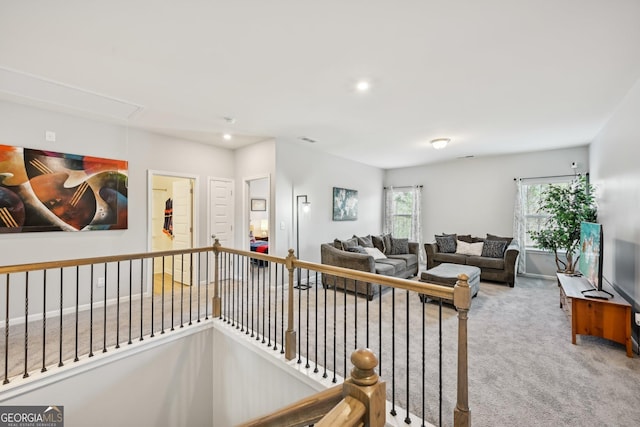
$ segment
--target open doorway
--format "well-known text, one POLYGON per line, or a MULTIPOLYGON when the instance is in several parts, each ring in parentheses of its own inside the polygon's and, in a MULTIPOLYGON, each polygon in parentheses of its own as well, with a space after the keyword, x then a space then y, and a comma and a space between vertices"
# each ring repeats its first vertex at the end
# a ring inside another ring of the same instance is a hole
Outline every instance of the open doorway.
MULTIPOLYGON (((196 177, 171 173, 150 171, 149 175, 150 207, 149 212, 150 236, 149 247, 150 251, 161 251, 185 249, 194 247, 196 234, 195 207, 196 201, 194 195, 197 184, 196 177)), ((176 286, 189 286, 193 284, 193 269, 190 263, 190 257, 174 257, 154 258, 154 266, 153 289, 154 293, 161 293, 163 286, 166 290, 176 286)))
POLYGON ((243 246, 245 249, 248 245, 251 251, 263 253, 269 253, 270 227, 270 181, 268 177, 259 177, 245 180, 246 185, 247 205, 245 228, 242 235, 247 237, 243 246))

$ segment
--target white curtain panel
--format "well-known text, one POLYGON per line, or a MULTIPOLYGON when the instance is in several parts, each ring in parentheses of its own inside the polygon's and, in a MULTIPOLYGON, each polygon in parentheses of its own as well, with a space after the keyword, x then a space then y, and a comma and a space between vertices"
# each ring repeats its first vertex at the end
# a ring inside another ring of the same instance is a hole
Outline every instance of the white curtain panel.
POLYGON ((514 206, 514 218, 513 223, 514 237, 520 245, 520 255, 518 259, 517 273, 524 273, 525 269, 525 262, 526 252, 525 248, 526 238, 525 220, 524 213, 522 189, 522 179, 515 179, 516 187, 516 194, 514 206))

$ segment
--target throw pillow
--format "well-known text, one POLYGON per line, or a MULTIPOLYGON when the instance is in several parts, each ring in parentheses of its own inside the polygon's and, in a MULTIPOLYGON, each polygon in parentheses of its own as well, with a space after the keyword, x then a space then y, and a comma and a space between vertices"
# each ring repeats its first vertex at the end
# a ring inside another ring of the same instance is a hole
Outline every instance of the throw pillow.
POLYGON ((359 246, 351 247, 350 247, 346 250, 349 252, 364 254, 367 254, 367 252, 363 246, 357 245, 359 246))
POLYGON ((409 253, 409 247, 408 238, 391 238, 392 248, 391 253, 392 255, 407 254, 409 253))
POLYGON ((483 242, 469 243, 459 240, 457 242, 457 247, 455 253, 458 254, 469 255, 480 256, 483 251, 483 242))
POLYGON ((368 254, 374 258, 374 260, 383 259, 387 258, 384 253, 383 253, 377 248, 364 248, 367 254, 368 254))
POLYGON ((376 236, 372 236, 372 238, 373 246, 378 249, 383 253, 384 253, 385 249, 384 240, 382 236, 380 235, 376 236))
POLYGON ((507 242, 505 246, 509 246, 513 239, 512 237, 502 237, 495 235, 494 235, 487 233, 486 241, 487 240, 499 240, 507 242))
POLYGON ((497 258, 503 258, 505 250, 507 246, 507 242, 504 240, 491 240, 487 239, 484 243, 482 250, 482 256, 486 257, 497 258))
POLYGON ((390 233, 386 234, 382 235, 384 242, 384 249, 383 254, 387 255, 391 254, 392 248, 392 237, 390 233))
POLYGON ((335 239, 334 242, 334 246, 337 248, 345 251, 352 247, 358 246, 358 242, 357 238, 350 238, 352 239, 343 240, 335 239))
POLYGON ((470 235, 457 235, 457 240, 460 241, 468 243, 474 243, 473 237, 470 235))
POLYGON ((363 247, 374 247, 374 246, 371 234, 366 236, 362 237, 353 236, 357 238, 358 242, 359 245, 363 247))
POLYGON ((456 239, 455 235, 435 235, 435 237, 439 252, 446 253, 456 253, 456 239))

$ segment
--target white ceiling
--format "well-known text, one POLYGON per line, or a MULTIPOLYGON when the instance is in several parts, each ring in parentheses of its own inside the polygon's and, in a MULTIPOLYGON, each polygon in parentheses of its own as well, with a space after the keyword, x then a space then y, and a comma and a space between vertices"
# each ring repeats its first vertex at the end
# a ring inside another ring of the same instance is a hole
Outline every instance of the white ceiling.
MULTIPOLYGON (((143 107, 129 121, 130 126, 227 147, 236 147, 270 138, 292 142, 382 168, 418 165, 463 156, 520 152, 589 144, 640 76, 640 1, 636 0, 321 0, 197 0, 28 1, 0 0, 0 67, 34 76, 143 107), (453 140, 446 150, 433 150, 427 141, 446 136, 453 140), (373 83, 370 92, 357 94, 353 84, 362 77, 373 83), (236 135, 230 142, 221 139, 224 131, 236 135), (300 137, 312 138, 316 143, 301 142, 300 137), (234 117, 235 124, 228 124, 224 117, 234 117)), ((3 95, 0 84, 0 97, 19 101, 23 87, 3 95)))

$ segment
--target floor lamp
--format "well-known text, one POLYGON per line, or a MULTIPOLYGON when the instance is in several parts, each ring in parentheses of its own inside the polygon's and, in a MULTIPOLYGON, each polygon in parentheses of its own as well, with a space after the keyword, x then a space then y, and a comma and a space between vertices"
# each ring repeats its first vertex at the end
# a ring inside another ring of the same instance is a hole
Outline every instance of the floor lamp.
MULTIPOLYGON (((296 198, 296 257, 300 260, 299 237, 300 213, 300 209, 301 203, 302 205, 302 209, 304 213, 309 212, 311 204, 308 200, 307 195, 297 195, 296 198), (299 200, 303 199, 302 203, 299 200)), ((301 272, 298 267, 297 278, 297 284, 293 288, 304 290, 311 288, 308 284, 304 285, 301 285, 301 272)))

